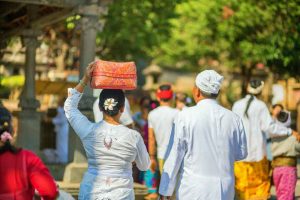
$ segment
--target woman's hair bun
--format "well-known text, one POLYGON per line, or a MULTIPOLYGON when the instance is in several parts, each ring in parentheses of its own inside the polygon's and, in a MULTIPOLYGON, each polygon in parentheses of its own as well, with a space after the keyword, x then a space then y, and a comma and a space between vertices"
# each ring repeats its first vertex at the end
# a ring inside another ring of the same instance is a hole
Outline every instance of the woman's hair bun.
POLYGON ((99 99, 99 104, 100 110, 104 113, 108 115, 113 116, 117 115, 122 107, 124 106, 125 102, 125 96, 123 91, 118 89, 105 89, 101 91, 99 99))

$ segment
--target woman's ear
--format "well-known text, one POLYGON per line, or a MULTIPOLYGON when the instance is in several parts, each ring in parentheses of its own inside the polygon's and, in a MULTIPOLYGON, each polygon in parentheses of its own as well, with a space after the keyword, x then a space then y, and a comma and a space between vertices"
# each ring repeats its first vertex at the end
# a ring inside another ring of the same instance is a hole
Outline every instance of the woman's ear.
POLYGON ((125 106, 122 106, 120 109, 120 113, 123 113, 125 108, 125 106))
POLYGON ((201 98, 202 96, 201 92, 199 88, 197 88, 197 94, 196 94, 198 98, 201 98))

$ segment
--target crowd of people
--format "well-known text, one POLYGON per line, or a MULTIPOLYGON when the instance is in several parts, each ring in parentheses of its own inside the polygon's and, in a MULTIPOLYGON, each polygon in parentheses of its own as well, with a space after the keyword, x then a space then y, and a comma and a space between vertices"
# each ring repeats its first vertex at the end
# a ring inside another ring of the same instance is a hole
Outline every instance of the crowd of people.
MULTIPOLYGON (((248 94, 233 105, 232 110, 228 110, 220 105, 217 100, 224 77, 213 70, 205 70, 197 75, 194 86, 191 90, 195 104, 191 106, 186 106, 192 102, 185 93, 174 93, 171 84, 163 84, 156 90, 156 99, 152 99, 148 96, 142 97, 139 103, 139 111, 131 115, 130 106, 123 90, 103 89, 93 107, 96 122, 92 122, 79 111, 78 107, 84 88, 88 86, 93 66, 89 65, 84 76, 75 88, 68 90, 68 97, 63 105, 66 118, 82 142, 88 161, 88 168, 80 185, 79 199, 127 200, 134 199, 133 182, 143 183, 148 189, 149 194, 145 199, 168 199, 175 198, 181 200, 191 199, 214 200, 241 200, 268 199, 270 195, 271 180, 273 180, 278 200, 294 200, 297 177, 297 158, 300 154, 300 134, 290 128, 291 122, 290 113, 279 104, 274 105, 271 115, 266 104, 258 98, 264 88, 264 82, 259 80, 251 80, 247 89, 248 94), (273 168, 273 179, 269 176, 273 168)), ((16 148, 11 144, 13 131, 10 125, 11 118, 4 118, 2 112, 0 118, 1 128, 0 161, 6 165, 0 165, 0 174, 5 177, 6 186, 0 189, 0 200, 3 195, 10 197, 26 192, 32 196, 35 188, 44 199, 53 199, 58 194, 54 181, 47 169, 37 157, 28 151, 16 148), (47 182, 50 187, 46 189, 40 187, 35 180, 47 182), (19 172, 12 175, 21 181, 11 182, 12 168, 19 172)))

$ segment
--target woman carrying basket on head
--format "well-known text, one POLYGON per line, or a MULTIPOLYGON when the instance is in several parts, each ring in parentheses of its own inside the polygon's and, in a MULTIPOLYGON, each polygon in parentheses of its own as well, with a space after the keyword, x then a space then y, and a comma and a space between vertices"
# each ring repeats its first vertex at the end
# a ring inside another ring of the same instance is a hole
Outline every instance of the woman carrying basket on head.
POLYGON ((122 112, 124 111, 124 105, 125 99, 124 92, 120 89, 103 89, 99 98, 99 106, 104 115, 103 120, 97 123, 90 122, 78 109, 78 104, 81 98, 84 88, 90 81, 94 65, 89 65, 84 76, 78 85, 73 89, 69 89, 69 94, 64 107, 67 118, 73 128, 81 140, 87 156, 88 164, 88 169, 84 176, 80 186, 79 200, 97 199, 114 200, 129 200, 134 199, 132 172, 132 162, 135 162, 138 168, 143 171, 147 170, 150 164, 150 160, 142 138, 139 133, 120 124, 119 120, 122 112))

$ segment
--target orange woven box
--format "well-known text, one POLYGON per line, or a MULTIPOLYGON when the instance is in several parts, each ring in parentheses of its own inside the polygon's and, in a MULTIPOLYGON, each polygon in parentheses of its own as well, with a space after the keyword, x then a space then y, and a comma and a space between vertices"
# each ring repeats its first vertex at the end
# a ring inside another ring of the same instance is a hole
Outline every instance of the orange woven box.
POLYGON ((92 73, 91 82, 91 87, 95 89, 118 89, 131 90, 136 89, 137 85, 137 83, 136 66, 134 62, 115 62, 99 60, 94 63, 95 66, 94 69, 92 73))

